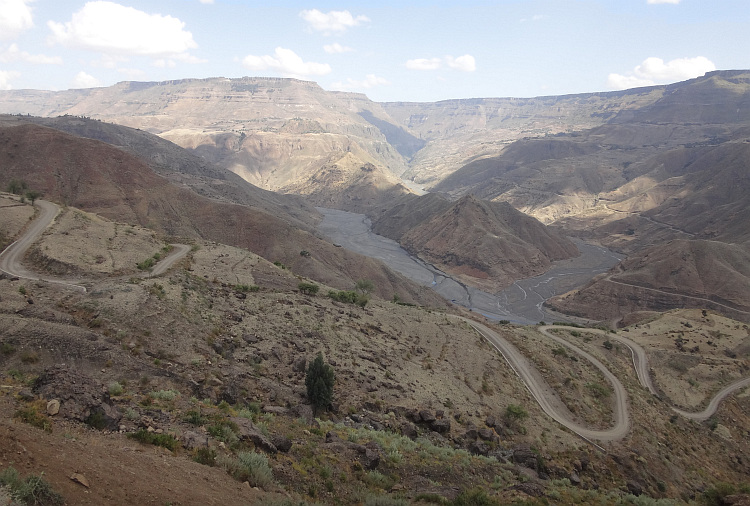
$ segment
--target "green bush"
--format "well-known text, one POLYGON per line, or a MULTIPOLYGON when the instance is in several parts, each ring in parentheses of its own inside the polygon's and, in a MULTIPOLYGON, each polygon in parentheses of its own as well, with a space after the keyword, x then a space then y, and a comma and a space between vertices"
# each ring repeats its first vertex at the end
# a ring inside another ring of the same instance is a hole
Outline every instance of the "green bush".
POLYGON ((52 423, 50 419, 45 413, 41 403, 36 402, 16 411, 14 417, 19 419, 24 422, 48 432, 52 432, 52 423))
POLYGON ((43 473, 38 476, 34 475, 30 475, 25 479, 21 479, 19 473, 11 466, 0 472, 0 486, 7 487, 11 496, 14 500, 26 505, 45 506, 61 506, 66 502, 60 494, 53 490, 51 486, 43 477, 43 473))
POLYGON ((202 447, 196 449, 193 456, 193 460, 198 463, 212 467, 216 465, 217 452, 212 448, 206 447, 202 447))
POLYGON ((239 452, 236 458, 221 456, 218 463, 231 475, 239 481, 243 482, 247 481, 250 485, 265 488, 273 482, 273 475, 266 456, 262 454, 254 452, 239 452))
POLYGON ((454 500, 451 504, 453 506, 497 506, 499 505, 498 501, 488 496, 484 490, 480 489, 471 489, 473 490, 461 492, 454 500))
POLYGON ((108 391, 110 395, 115 396, 123 395, 121 394, 124 392, 124 388, 121 383, 115 381, 108 384, 108 391))
POLYGON ((528 417, 528 413, 522 406, 518 405, 511 404, 507 406, 505 413, 505 418, 509 420, 515 421, 519 421, 524 419, 528 417))
POLYGON ((312 283, 301 282, 298 286, 299 291, 304 294, 309 295, 313 295, 317 294, 319 290, 319 285, 312 283))
POLYGON ((138 431, 127 435, 128 437, 145 444, 150 444, 166 448, 173 452, 178 447, 179 443, 174 437, 168 434, 158 434, 154 432, 150 432, 144 429, 138 431))
POLYGON ((704 503, 710 506, 719 506, 726 504, 724 500, 727 496, 732 495, 737 492, 735 488, 731 483, 720 482, 705 490, 702 497, 704 503))
POLYGON ((328 292, 328 297, 334 300, 339 302, 352 304, 356 304, 362 307, 366 305, 370 298, 365 294, 361 294, 361 295, 354 291, 340 291, 332 290, 328 292))

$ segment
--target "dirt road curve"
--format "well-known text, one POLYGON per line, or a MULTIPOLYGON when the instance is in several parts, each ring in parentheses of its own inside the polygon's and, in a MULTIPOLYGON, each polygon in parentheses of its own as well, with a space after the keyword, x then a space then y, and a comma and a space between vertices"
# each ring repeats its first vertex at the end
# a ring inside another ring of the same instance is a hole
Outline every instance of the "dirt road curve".
POLYGON ((25 279, 38 280, 67 286, 80 291, 87 292, 85 287, 59 279, 41 276, 24 268, 21 262, 24 255, 29 248, 42 234, 52 222, 59 212, 59 207, 55 204, 47 201, 37 200, 36 204, 40 210, 39 214, 20 238, 5 249, 0 255, 0 270, 10 275, 25 279))
MULTIPOLYGON (((25 279, 38 280, 63 285, 84 292, 88 291, 85 287, 62 279, 42 276, 25 268, 21 262, 29 247, 38 239, 54 220, 60 210, 59 206, 51 202, 41 200, 37 200, 36 204, 40 210, 39 214, 20 238, 0 253, 0 270, 10 275, 25 279)), ((173 249, 167 257, 161 259, 147 276, 152 277, 163 274, 190 251, 190 246, 182 244, 173 244, 173 249)))
MULTIPOLYGON (((612 386, 615 398, 613 409, 614 425, 608 430, 594 430, 575 423, 571 414, 535 368, 513 345, 488 327, 467 318, 457 317, 470 325, 494 346, 498 349, 546 414, 586 440, 610 441, 624 438, 628 434, 630 423, 628 413, 627 394, 622 384, 598 359, 571 343, 549 332, 555 326, 543 326, 538 329, 547 337, 564 346, 586 359, 599 369, 612 386)), ((597 329, 579 329, 584 331, 601 334, 626 346, 631 350, 633 365, 640 383, 654 395, 658 394, 653 384, 649 371, 648 361, 645 351, 641 346, 629 339, 597 329)), ((750 378, 745 378, 736 381, 724 388, 711 399, 705 410, 696 413, 688 412, 672 407, 673 410, 684 417, 699 421, 706 420, 716 412, 721 401, 734 392, 750 385, 750 378)))
POLYGON ((587 440, 609 441, 622 439, 628 434, 630 424, 627 407, 627 394, 622 384, 603 364, 586 352, 548 333, 545 334, 581 355, 594 364, 612 384, 616 400, 613 413, 615 419, 613 427, 603 430, 590 429, 574 422, 572 416, 557 395, 541 376, 534 366, 524 357, 518 349, 491 329, 479 323, 465 318, 460 318, 468 323, 502 353, 508 363, 522 380, 529 391, 546 414, 565 427, 587 440))

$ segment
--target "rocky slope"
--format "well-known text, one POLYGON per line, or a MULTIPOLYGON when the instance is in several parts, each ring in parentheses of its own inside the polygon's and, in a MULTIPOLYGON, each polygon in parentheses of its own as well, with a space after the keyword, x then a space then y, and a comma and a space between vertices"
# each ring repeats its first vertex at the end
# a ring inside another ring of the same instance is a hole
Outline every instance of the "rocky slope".
POLYGON ((403 204, 387 211, 377 219, 374 225, 375 231, 399 241, 406 250, 467 284, 495 292, 509 285, 515 280, 540 274, 549 268, 552 261, 570 258, 579 255, 574 244, 534 219, 519 212, 506 203, 493 203, 467 196, 453 203, 434 195, 406 199, 403 204))
POLYGON ((746 247, 705 240, 675 240, 666 244, 644 250, 627 258, 606 274, 596 278, 585 286, 570 293, 555 297, 548 304, 559 311, 596 319, 606 320, 619 319, 630 313, 647 310, 662 311, 676 307, 709 308, 743 321, 750 321, 750 252, 746 247))
MULTIPOLYGON (((630 351, 604 344, 606 337, 564 327, 558 331, 605 362, 627 386, 633 426, 625 441, 607 443, 605 453, 566 432, 545 416, 504 360, 468 326, 438 311, 395 304, 375 297, 363 308, 326 297, 299 293, 297 275, 243 249, 200 240, 186 259, 162 278, 143 278, 134 266, 121 270, 129 258, 153 254, 153 231, 107 220, 70 207, 43 237, 39 250, 71 264, 71 271, 89 274, 87 294, 60 286, 0 276, 0 459, 4 470, 10 462, 24 475, 40 473, 71 504, 167 503, 216 504, 355 503, 401 499, 418 505, 424 497, 464 505, 471 490, 483 490, 483 504, 532 503, 636 503, 667 497, 679 503, 727 489, 716 484, 728 481, 736 494, 748 473, 750 414, 742 393, 724 402, 712 423, 698 424, 682 419, 640 387, 632 372, 630 351), (334 404, 316 420, 305 397, 305 366, 320 350, 335 370, 334 404), (242 473, 238 462, 245 451, 266 463, 271 474, 242 473), (76 244, 93 255, 113 258, 90 271, 87 258, 68 254, 76 244), (143 251, 123 250, 110 238, 120 233, 136 238, 130 243, 143 251)), ((692 395, 677 402, 692 409, 719 388, 727 376, 709 369, 718 367, 734 378, 748 358, 747 329, 724 317, 696 311, 664 316, 627 331, 663 361, 683 364, 656 378, 667 396, 677 395, 684 382, 692 395), (691 351, 674 349, 673 333, 679 331, 689 345, 708 346, 705 335, 733 352, 702 363, 691 351), (699 377, 700 387, 686 382, 699 377)), ((555 349, 534 327, 491 325, 532 358, 568 407, 589 424, 607 424, 607 398, 596 369, 555 349)), ((5 217, 17 212, 18 202, 0 198, 0 221, 15 238, 24 224, 5 217)))

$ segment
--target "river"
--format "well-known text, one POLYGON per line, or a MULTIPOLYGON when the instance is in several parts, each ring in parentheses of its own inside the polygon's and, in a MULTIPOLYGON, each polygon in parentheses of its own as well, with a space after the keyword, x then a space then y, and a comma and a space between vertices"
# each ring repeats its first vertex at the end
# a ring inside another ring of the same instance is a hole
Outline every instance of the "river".
POLYGON ((521 324, 533 324, 543 321, 547 322, 565 320, 559 315, 554 315, 546 311, 543 304, 547 299, 582 285, 599 273, 605 272, 620 261, 622 257, 602 247, 578 240, 574 240, 581 253, 579 257, 554 263, 551 269, 542 275, 517 281, 501 292, 493 294, 462 284, 438 269, 407 253, 397 242, 372 232, 370 220, 365 215, 324 208, 317 208, 325 217, 318 226, 318 231, 334 243, 352 251, 383 261, 389 267, 421 285, 430 286, 446 299, 496 320, 505 320, 521 324))

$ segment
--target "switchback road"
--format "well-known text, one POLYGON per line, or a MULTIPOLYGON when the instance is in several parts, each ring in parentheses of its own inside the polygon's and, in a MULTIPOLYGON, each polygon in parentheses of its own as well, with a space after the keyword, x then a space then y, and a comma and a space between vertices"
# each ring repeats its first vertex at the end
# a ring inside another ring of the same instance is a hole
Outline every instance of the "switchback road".
MULTIPOLYGON (((542 326, 538 329, 547 337, 562 345, 587 360, 600 370, 612 387, 614 395, 613 414, 614 420, 611 428, 600 430, 588 428, 575 422, 571 413, 537 370, 516 347, 493 330, 478 322, 462 317, 456 317, 468 323, 500 352, 546 414, 584 439, 594 444, 592 440, 605 441, 612 441, 624 438, 629 431, 630 423, 628 412, 627 392, 618 378, 597 359, 577 346, 562 338, 551 333, 549 329, 561 327, 551 326, 542 326)), ((654 395, 658 393, 652 381, 646 354, 642 347, 630 339, 598 329, 581 328, 576 330, 601 334, 628 347, 631 352, 634 368, 641 385, 654 395)), ((683 416, 700 422, 709 418, 716 412, 721 401, 733 393, 750 385, 750 378, 744 378, 727 385, 712 398, 705 410, 698 412, 689 412, 672 407, 674 411, 683 416)))

